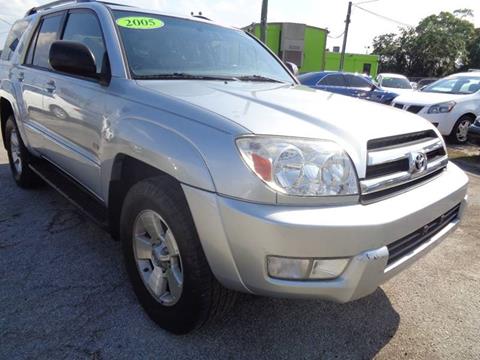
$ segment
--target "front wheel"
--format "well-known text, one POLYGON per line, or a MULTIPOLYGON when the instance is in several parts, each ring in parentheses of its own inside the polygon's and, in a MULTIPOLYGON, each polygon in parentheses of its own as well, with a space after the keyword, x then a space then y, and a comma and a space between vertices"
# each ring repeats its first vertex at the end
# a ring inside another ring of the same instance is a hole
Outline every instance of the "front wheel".
POLYGON ((29 165, 31 157, 21 138, 13 116, 12 114, 7 120, 5 130, 6 147, 12 174, 17 185, 23 188, 30 188, 38 186, 41 182, 40 178, 30 169, 29 165))
POLYGON ((449 136, 449 140, 454 143, 459 144, 463 144, 467 142, 468 138, 468 131, 470 126, 473 122, 473 120, 470 116, 466 115, 463 115, 457 122, 452 130, 451 134, 449 136))
POLYGON ((170 177, 160 177, 143 181, 133 186, 127 194, 122 210, 121 223, 121 238, 127 270, 137 297, 149 316, 164 329, 177 334, 184 334, 201 326, 208 321, 227 311, 234 302, 235 294, 220 285, 211 272, 199 240, 187 203, 180 186, 170 177))

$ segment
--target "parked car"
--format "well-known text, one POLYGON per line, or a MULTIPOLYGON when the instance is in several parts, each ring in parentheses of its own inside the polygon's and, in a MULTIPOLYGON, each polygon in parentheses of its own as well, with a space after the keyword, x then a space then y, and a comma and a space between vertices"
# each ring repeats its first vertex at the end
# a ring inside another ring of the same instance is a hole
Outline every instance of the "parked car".
POLYGON ((433 83, 439 79, 437 78, 422 78, 424 79, 420 79, 417 84, 417 89, 420 90, 428 85, 432 84, 433 83))
POLYGON ((469 130, 468 135, 470 141, 479 145, 480 145, 480 116, 479 116, 474 123, 470 126, 469 130))
POLYGON ((468 128, 480 113, 480 73, 467 72, 455 74, 439 80, 414 93, 402 95, 396 98, 392 105, 398 108, 403 109, 421 116, 433 123, 438 129, 442 135, 447 136, 451 142, 458 143, 465 143, 468 138, 468 128))
POLYGON ((109 3, 82 0, 52 3, 30 10, 24 19, 15 22, 6 47, 10 54, 0 60, 0 124, 13 178, 21 188, 33 188, 42 178, 122 242, 125 264, 135 292, 148 315, 163 328, 176 333, 186 333, 227 312, 234 302, 236 291, 259 295, 351 301, 373 293, 378 286, 419 259, 457 227, 465 209, 468 178, 456 165, 449 163, 444 141, 433 125, 409 113, 301 86, 287 67, 258 40, 244 32, 198 18, 176 16, 109 3), (43 104, 24 90, 33 88, 50 99, 43 104), (58 98, 65 115, 51 109, 58 98), (31 100, 42 109, 32 112, 31 100))
POLYGON ((304 85, 317 89, 368 100, 390 105, 391 102, 398 94, 381 89, 370 80, 362 75, 340 72, 322 71, 324 72, 315 72, 303 74, 298 76, 298 80, 304 85))
POLYGON ((389 91, 393 93, 401 94, 410 93, 414 91, 414 89, 408 78, 404 76, 399 74, 387 73, 382 73, 377 76, 376 81, 378 85, 383 89, 389 91))

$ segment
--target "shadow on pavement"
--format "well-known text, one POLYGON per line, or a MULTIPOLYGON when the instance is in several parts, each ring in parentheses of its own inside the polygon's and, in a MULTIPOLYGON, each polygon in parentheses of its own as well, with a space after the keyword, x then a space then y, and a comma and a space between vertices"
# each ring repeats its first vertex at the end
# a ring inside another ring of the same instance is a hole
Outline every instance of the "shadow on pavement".
POLYGON ((465 171, 478 175, 480 175, 480 155, 476 155, 478 156, 468 156, 456 158, 452 161, 465 171))
POLYGON ((322 301, 288 300, 242 295, 228 317, 186 336, 176 336, 166 333, 149 320, 137 302, 126 276, 120 245, 80 214, 58 194, 46 187, 29 192, 15 187, 7 164, 0 164, 0 290, 0 358, 124 358, 128 359, 143 358, 236 358, 254 359, 267 358, 322 358, 357 359, 372 358, 389 342, 399 328, 400 316, 393 308, 386 294, 380 289, 370 296, 352 303, 338 304, 322 301))

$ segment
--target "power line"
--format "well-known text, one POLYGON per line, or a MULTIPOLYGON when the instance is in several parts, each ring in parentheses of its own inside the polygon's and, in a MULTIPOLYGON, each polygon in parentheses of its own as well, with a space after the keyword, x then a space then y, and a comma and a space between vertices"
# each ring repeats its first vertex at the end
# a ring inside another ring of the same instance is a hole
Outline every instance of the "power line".
POLYGON ((402 22, 391 18, 377 13, 359 6, 355 4, 353 4, 353 6, 370 14, 376 16, 385 20, 393 22, 400 25, 409 27, 413 27, 412 25, 408 24, 402 22))
POLYGON ((0 18, 0 22, 1 21, 9 25, 9 26, 13 26, 11 25, 13 24, 7 21, 2 18, 0 18))
POLYGON ((343 32, 337 36, 332 36, 328 35, 329 38, 333 39, 337 39, 343 36, 345 32, 343 32))

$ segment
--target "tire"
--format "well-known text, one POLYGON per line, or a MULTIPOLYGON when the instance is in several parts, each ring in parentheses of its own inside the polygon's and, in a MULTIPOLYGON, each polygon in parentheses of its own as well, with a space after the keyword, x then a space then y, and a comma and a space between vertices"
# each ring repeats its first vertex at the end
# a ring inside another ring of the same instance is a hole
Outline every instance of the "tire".
POLYGON ((7 120, 5 128, 5 139, 8 157, 11 170, 14 180, 19 187, 27 189, 36 187, 42 183, 41 179, 32 171, 28 165, 30 164, 32 157, 25 146, 22 140, 13 115, 11 115, 7 120))
POLYGON ((126 266, 135 293, 143 307, 151 319, 164 329, 175 334, 185 334, 226 313, 234 303, 236 294, 222 287, 217 281, 208 264, 195 228, 189 208, 180 185, 173 179, 167 176, 143 180, 132 187, 125 198, 121 216, 120 234, 126 266), (161 273, 167 274, 167 285, 157 279, 162 279, 161 273), (162 236, 154 235, 163 232, 162 236), (163 236, 164 240, 156 241, 163 236))
POLYGON ((474 120, 471 116, 467 115, 463 115, 456 123, 452 130, 452 131, 448 137, 448 140, 453 143, 458 144, 465 144, 468 140, 468 127, 472 124, 474 120))

